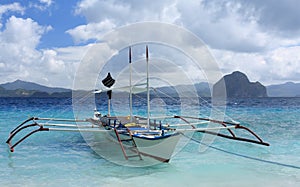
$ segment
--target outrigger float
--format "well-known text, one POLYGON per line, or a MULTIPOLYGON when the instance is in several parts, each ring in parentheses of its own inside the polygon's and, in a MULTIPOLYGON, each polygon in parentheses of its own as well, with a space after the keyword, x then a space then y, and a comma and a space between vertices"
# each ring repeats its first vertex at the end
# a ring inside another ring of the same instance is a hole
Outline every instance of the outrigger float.
POLYGON ((110 108, 111 94, 113 89, 111 88, 115 81, 109 73, 102 83, 108 88, 103 90, 98 90, 94 92, 95 94, 107 91, 108 97, 108 114, 103 116, 95 108, 94 117, 86 119, 68 119, 46 118, 32 117, 26 120, 10 132, 9 137, 6 142, 13 153, 15 147, 32 135, 38 132, 45 131, 63 131, 91 133, 108 137, 118 144, 125 159, 128 160, 135 157, 139 160, 150 158, 162 162, 169 162, 177 144, 181 137, 185 136, 185 133, 192 132, 196 132, 205 133, 229 139, 269 146, 269 144, 265 142, 256 134, 253 131, 237 122, 215 120, 208 118, 185 116, 176 115, 172 116, 150 117, 150 99, 148 53, 148 48, 146 45, 146 53, 147 73, 146 84, 147 98, 147 117, 133 115, 132 110, 132 96, 134 88, 142 85, 131 85, 131 48, 129 48, 130 78, 129 84, 130 102, 130 116, 110 116, 110 108), (13 141, 17 134, 28 128, 35 128, 33 130, 16 141, 13 141), (242 130, 248 133, 252 138, 236 136, 236 130, 242 130), (168 119, 175 119, 181 122, 175 124, 163 123, 168 119), (219 126, 200 127, 200 125, 214 124, 219 126))

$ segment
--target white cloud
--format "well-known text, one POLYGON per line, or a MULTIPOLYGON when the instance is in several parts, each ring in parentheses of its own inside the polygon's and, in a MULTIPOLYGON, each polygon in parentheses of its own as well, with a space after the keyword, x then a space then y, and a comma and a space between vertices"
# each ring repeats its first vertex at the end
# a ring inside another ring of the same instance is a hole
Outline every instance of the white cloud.
POLYGON ((150 2, 138 0, 126 1, 119 1, 113 0, 107 1, 87 0, 83 0, 77 4, 76 13, 83 15, 87 18, 88 22, 99 22, 105 19, 111 19, 115 21, 118 25, 126 23, 141 21, 148 21, 152 20, 163 21, 163 17, 166 17, 165 13, 168 12, 168 13, 177 14, 174 6, 176 1, 171 0, 161 1, 152 1, 150 2))
MULTIPOLYGON (((45 79, 43 83, 47 85, 66 87, 71 88, 73 85, 74 78, 81 61, 82 58, 84 57, 90 46, 91 45, 88 45, 84 46, 77 46, 61 48, 56 48, 44 50, 42 51, 43 55, 40 59, 41 63, 43 63, 43 66, 48 68, 45 70, 43 70, 44 76, 43 76, 45 79)), ((93 69, 93 67, 89 68, 93 69)))
POLYGON ((3 5, 0 5, 0 19, 2 15, 3 14, 9 11, 14 12, 18 12, 22 14, 24 14, 25 8, 20 5, 20 3, 15 2, 15 3, 3 5))
POLYGON ((40 40, 42 34, 50 30, 51 26, 44 27, 39 25, 31 19, 29 18, 25 19, 12 16, 7 20, 6 24, 6 28, 1 34, 1 40, 6 43, 10 43, 17 44, 21 46, 30 47, 28 48, 33 48, 37 46, 40 40))
MULTIPOLYGON (((272 1, 261 2, 257 1, 247 2, 237 0, 227 1, 208 1, 204 0, 200 1, 186 0, 153 1, 150 3, 138 0, 130 1, 93 1, 83 0, 77 4, 76 13, 84 16, 88 21, 88 25, 82 25, 74 29, 71 29, 68 33, 74 37, 74 40, 83 42, 91 39, 95 39, 94 35, 99 36, 97 33, 104 33, 108 27, 103 28, 98 26, 109 20, 111 28, 113 28, 131 23, 143 21, 159 21, 178 24, 183 26, 189 29, 206 42, 211 48, 229 50, 239 52, 258 52, 280 47, 283 45, 294 45, 300 43, 300 39, 299 35, 286 35, 282 34, 278 35, 271 26, 266 28, 263 23, 266 22, 276 25, 280 28, 280 23, 275 22, 280 19, 283 23, 289 23, 288 17, 294 18, 299 17, 297 12, 294 7, 297 7, 298 2, 286 3, 279 3, 281 7, 272 1), (274 9, 270 8, 275 5, 274 9)), ((289 26, 292 28, 297 28, 296 24, 289 26)))
MULTIPOLYGON (((180 25, 190 30, 207 43, 210 47, 224 73, 230 73, 236 69, 246 73, 251 81, 260 81, 266 84, 285 81, 299 81, 300 57, 300 45, 299 2, 295 0, 276 2, 269 0, 262 1, 256 0, 251 1, 229 0, 202 0, 198 1, 188 0, 146 1, 136 0, 129 1, 121 0, 108 0, 104 1, 92 0, 83 0, 78 2, 75 11, 76 16, 82 16, 87 20, 87 24, 81 24, 64 32, 72 36, 75 43, 87 43, 99 39, 110 30, 132 23, 147 21, 158 21, 180 25)), ((7 5, 0 5, 0 77, 2 82, 12 81, 18 78, 50 85, 70 87, 76 69, 89 46, 85 46, 44 49, 37 49, 42 36, 53 28, 49 26, 42 26, 30 18, 19 18, 15 15, 10 17, 6 20, 1 20, 11 12, 25 15, 25 8, 18 3, 12 3, 7 5)), ((28 5, 43 10, 54 5, 54 0, 40 0, 28 5)), ((192 72, 193 68, 189 68, 185 71, 192 72)))
POLYGON ((86 25, 81 25, 67 31, 65 32, 71 35, 76 43, 84 42, 92 39, 96 40, 101 38, 106 32, 110 31, 117 26, 111 21, 107 19, 97 23, 89 23, 86 25))
POLYGON ((41 36, 47 29, 47 27, 43 27, 39 25, 31 19, 15 18, 17 17, 13 16, 8 19, 6 23, 5 28, 0 34, 0 52, 1 50, 0 63, 5 63, 5 74, 0 77, 3 81, 14 78, 17 75, 24 75, 23 69, 27 67, 30 67, 36 59, 40 56, 39 52, 34 49, 38 44, 41 36))
POLYGON ((58 58, 66 63, 79 63, 82 58, 84 57, 91 45, 90 43, 89 45, 81 46, 73 46, 60 48, 56 48, 52 49, 55 50, 58 58))
POLYGON ((49 72, 53 74, 62 73, 65 71, 65 65, 63 61, 57 59, 57 52, 53 50, 45 50, 44 52, 43 50, 43 55, 41 59, 42 62, 45 63, 46 66, 49 72))
POLYGON ((259 14, 258 10, 249 6, 245 3, 238 1, 203 1, 201 2, 189 0, 184 1, 178 1, 177 8, 181 15, 180 19, 183 25, 195 33, 201 38, 211 47, 215 49, 221 49, 239 52, 245 52, 249 53, 254 52, 261 52, 286 45, 300 44, 300 36, 278 35, 273 29, 268 30, 262 27, 259 16, 264 14, 259 14))
POLYGON ((179 21, 180 17, 180 12, 179 14, 178 10, 176 6, 176 3, 175 2, 171 4, 170 5, 163 8, 162 11, 161 16, 161 20, 168 23, 177 23, 175 22, 179 21))
POLYGON ((241 8, 241 12, 252 10, 252 16, 256 18, 259 25, 263 29, 269 32, 271 31, 275 33, 284 37, 293 37, 293 35, 299 34, 300 30, 300 19, 299 21, 300 13, 299 9, 300 3, 298 0, 280 1, 267 0, 261 1, 260 0, 246 1, 237 0, 232 2, 238 2, 242 5, 241 8))
POLYGON ((138 0, 130 1, 95 1, 83 0, 77 4, 77 7, 75 13, 77 14, 84 15, 88 22, 86 25, 81 25, 67 31, 74 39, 77 43, 78 41, 85 42, 92 39, 98 39, 102 37, 104 33, 119 26, 122 26, 131 23, 145 21, 160 21, 164 22, 173 23, 177 21, 180 15, 176 8, 176 4, 173 0, 163 1, 146 2, 138 0))
POLYGON ((29 3, 29 7, 33 7, 41 11, 43 11, 47 9, 53 4, 53 0, 40 0, 37 2, 31 2, 29 3))
POLYGON ((281 80, 290 81, 299 81, 300 71, 300 46, 293 46, 295 47, 278 48, 273 51, 272 50, 266 58, 266 61, 270 67, 270 71, 274 74, 274 78, 273 79, 277 81, 281 80))
POLYGON ((227 73, 237 70, 245 72, 252 81, 261 81, 267 84, 281 80, 289 80, 298 81, 297 73, 298 64, 300 57, 294 54, 300 54, 299 47, 290 47, 299 45, 300 41, 300 34, 291 34, 300 31, 295 21, 293 25, 289 19, 293 20, 298 17, 299 11, 294 11, 299 3, 295 1, 277 3, 273 1, 255 1, 247 2, 238 0, 224 1, 203 0, 201 1, 185 0, 165 1, 152 1, 150 4, 140 0, 132 1, 93 1, 83 0, 77 4, 76 14, 83 15, 88 21, 87 25, 82 25, 68 31, 77 42, 83 42, 93 39, 99 39, 107 31, 114 28, 128 24, 143 21, 160 21, 178 24, 185 27, 193 32, 211 47, 222 70, 227 73), (278 56, 285 56, 283 60, 278 60, 278 56), (289 28, 283 28, 287 23, 289 28))
POLYGON ((276 83, 280 83, 284 82, 289 81, 299 82, 300 70, 300 46, 296 46, 290 47, 279 48, 263 53, 235 53, 231 51, 217 50, 213 50, 213 54, 214 54, 220 67, 225 74, 228 74, 235 70, 238 70, 247 74, 251 81, 259 81, 266 85, 276 83))
POLYGON ((68 63, 60 59, 57 51, 53 50, 38 50, 37 47, 43 34, 47 33, 51 27, 49 26, 41 26, 36 22, 29 18, 25 19, 12 16, 6 21, 5 28, 0 34, 0 49, 1 53, 0 57, 1 71, 0 77, 2 82, 15 81, 13 80, 20 79, 49 85, 50 84, 55 84, 66 87, 70 87, 72 82, 72 77, 70 77, 74 71, 75 64, 65 64, 68 63), (42 79, 46 76, 49 82, 45 82, 47 79, 42 79))
POLYGON ((49 6, 54 2, 51 0, 39 0, 40 2, 41 3, 47 5, 45 6, 49 6))
POLYGON ((15 12, 19 13, 24 14, 25 8, 20 5, 20 4, 15 2, 15 3, 3 5, 0 5, 0 29, 1 29, 3 25, 2 20, 2 15, 8 12, 15 12))

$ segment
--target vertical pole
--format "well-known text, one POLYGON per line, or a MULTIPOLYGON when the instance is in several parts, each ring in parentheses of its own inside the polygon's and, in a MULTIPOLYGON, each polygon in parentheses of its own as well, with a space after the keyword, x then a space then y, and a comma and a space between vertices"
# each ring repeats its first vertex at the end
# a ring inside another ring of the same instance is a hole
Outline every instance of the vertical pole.
POLYGON ((108 99, 108 118, 110 115, 110 107, 111 99, 108 99))
POLYGON ((110 108, 111 104, 112 92, 110 89, 108 92, 107 90, 108 100, 108 116, 110 116, 110 108))
POLYGON ((130 107, 130 122, 132 122, 133 111, 132 108, 132 70, 131 55, 131 47, 129 47, 129 60, 130 76, 129 82, 130 86, 130 99, 129 103, 130 107))
POLYGON ((148 47, 146 44, 146 55, 147 71, 147 126, 150 131, 150 98, 149 83, 149 56, 148 51, 148 47))

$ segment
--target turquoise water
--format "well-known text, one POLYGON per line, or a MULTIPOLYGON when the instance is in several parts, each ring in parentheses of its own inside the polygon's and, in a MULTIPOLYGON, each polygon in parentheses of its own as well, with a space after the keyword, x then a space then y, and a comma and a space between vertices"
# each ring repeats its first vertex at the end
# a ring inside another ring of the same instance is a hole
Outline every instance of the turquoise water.
MULTIPOLYGON (((0 186, 130 186, 223 186, 300 186, 300 169, 267 163, 242 157, 211 148, 207 148, 203 153, 198 143, 192 141, 180 152, 173 157, 170 163, 138 168, 120 166, 105 160, 91 150, 79 133, 57 132, 41 132, 34 135, 16 147, 15 152, 10 153, 5 143, 9 131, 21 122, 30 116, 49 117, 60 117, 73 118, 71 100, 65 99, 45 98, 41 99, 33 98, 0 98, 0 186)), ((283 163, 292 166, 300 166, 300 98, 265 98, 261 99, 242 99, 229 101, 226 112, 228 116, 252 129, 272 146, 267 147, 217 138, 211 146, 224 150, 265 160, 283 163)))

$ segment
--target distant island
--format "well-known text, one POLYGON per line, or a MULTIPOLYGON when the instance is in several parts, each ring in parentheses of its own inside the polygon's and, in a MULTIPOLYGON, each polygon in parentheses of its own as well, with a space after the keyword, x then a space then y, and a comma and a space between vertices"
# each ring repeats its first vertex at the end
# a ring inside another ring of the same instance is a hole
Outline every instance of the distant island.
POLYGON ((262 83, 256 82, 250 82, 246 75, 238 71, 236 71, 231 74, 227 75, 226 75, 213 86, 213 93, 215 97, 222 96, 222 95, 225 89, 226 90, 226 94, 228 98, 251 98, 264 97, 268 97, 266 87, 261 84, 262 83))
POLYGON ((16 80, 16 81, 8 83, 2 84, 0 84, 0 97, 40 97, 38 98, 47 97, 72 97, 72 90, 63 88, 57 88, 49 87, 37 84, 32 82, 28 82, 20 80, 16 80))
POLYGON ((300 97, 300 83, 287 82, 287 83, 277 85, 273 85, 267 86, 267 90, 269 98, 270 97, 300 97))
MULTIPOLYGON (((225 76, 213 85, 212 84, 214 96, 218 96, 218 93, 221 93, 224 88, 223 86, 226 86, 226 93, 228 98, 246 98, 269 97, 300 97, 300 83, 287 82, 287 83, 275 85, 265 86, 258 82, 250 82, 246 75, 244 73, 237 71, 225 76)), ((17 81, 1 84, 0 85, 0 97, 37 97, 41 98, 46 97, 72 97, 72 89, 49 87, 37 84, 32 82, 28 82, 20 80, 15 80, 17 81)), ((199 96, 204 97, 210 97, 211 95, 210 84, 201 82, 203 83, 197 83, 193 85, 184 85, 168 86, 157 88, 155 89, 161 92, 166 93, 173 96, 178 96, 177 90, 187 90, 185 91, 195 90, 199 96)), ((81 94, 89 93, 92 91, 84 91, 74 91, 81 94)))

